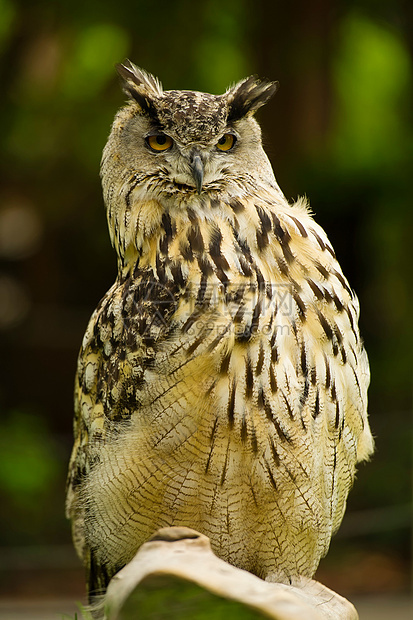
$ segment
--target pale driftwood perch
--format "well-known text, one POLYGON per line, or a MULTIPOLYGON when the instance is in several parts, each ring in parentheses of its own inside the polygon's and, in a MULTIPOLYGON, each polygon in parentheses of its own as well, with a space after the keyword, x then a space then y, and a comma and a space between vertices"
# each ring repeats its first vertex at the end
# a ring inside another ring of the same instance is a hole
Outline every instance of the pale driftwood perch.
POLYGON ((208 537, 188 528, 171 527, 158 530, 151 539, 140 548, 134 559, 111 580, 104 602, 105 613, 99 616, 107 620, 135 620, 139 618, 201 618, 211 617, 240 618, 270 618, 277 620, 358 620, 358 614, 350 602, 316 581, 302 579, 291 585, 266 582, 247 572, 234 567, 212 554, 208 537))

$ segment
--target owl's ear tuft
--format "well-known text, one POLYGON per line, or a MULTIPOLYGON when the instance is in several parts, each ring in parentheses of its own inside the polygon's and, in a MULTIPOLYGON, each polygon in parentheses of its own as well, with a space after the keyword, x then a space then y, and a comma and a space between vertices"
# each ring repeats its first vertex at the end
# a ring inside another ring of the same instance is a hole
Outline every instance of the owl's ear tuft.
POLYGON ((238 120, 243 117, 252 115, 274 95, 278 87, 278 82, 274 82, 261 80, 255 76, 250 76, 229 89, 225 94, 228 99, 229 112, 228 115, 228 121, 233 121, 238 120))
POLYGON ((135 100, 143 111, 151 116, 156 116, 156 109, 154 105, 153 99, 162 95, 163 91, 162 85, 156 77, 133 64, 130 60, 126 60, 123 64, 117 64, 116 69, 122 80, 122 87, 125 93, 131 98, 135 100))

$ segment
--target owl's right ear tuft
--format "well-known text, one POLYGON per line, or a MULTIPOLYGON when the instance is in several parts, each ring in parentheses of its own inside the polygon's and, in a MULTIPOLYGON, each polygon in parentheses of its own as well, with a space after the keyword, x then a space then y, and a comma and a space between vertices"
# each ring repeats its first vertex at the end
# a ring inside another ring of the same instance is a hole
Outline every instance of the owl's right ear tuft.
POLYGON ((122 64, 117 64, 116 69, 121 78, 123 91, 130 97, 135 100, 143 111, 151 116, 156 116, 156 109, 154 105, 153 99, 162 95, 163 89, 159 80, 151 74, 136 66, 128 59, 122 64))

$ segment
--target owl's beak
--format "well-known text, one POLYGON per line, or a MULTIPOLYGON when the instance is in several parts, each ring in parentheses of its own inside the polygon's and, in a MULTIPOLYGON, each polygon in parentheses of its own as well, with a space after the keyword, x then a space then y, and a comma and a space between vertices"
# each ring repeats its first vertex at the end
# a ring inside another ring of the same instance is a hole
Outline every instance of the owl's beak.
POLYGON ((204 166, 201 158, 198 152, 196 150, 192 157, 191 164, 190 164, 194 181, 197 189, 198 194, 200 194, 202 189, 204 173, 204 166))

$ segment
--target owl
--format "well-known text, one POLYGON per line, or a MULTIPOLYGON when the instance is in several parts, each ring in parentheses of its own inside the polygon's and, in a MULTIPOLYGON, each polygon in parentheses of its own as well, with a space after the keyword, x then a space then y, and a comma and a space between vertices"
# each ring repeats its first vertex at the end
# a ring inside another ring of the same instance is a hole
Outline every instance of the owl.
POLYGON ((111 577, 132 559, 140 545, 158 528, 177 525, 191 527, 210 537, 213 552, 228 562, 268 580, 288 583, 296 575, 312 577, 342 519, 357 463, 372 454, 373 442, 367 419, 368 360, 358 330, 359 304, 341 269, 325 232, 314 220, 304 199, 290 205, 279 188, 261 142, 261 131, 253 114, 273 96, 277 84, 250 76, 220 95, 190 91, 164 90, 156 78, 127 61, 117 68, 129 101, 116 115, 102 158, 101 175, 111 241, 117 253, 118 278, 94 311, 83 339, 78 362, 75 391, 74 444, 68 479, 67 512, 72 521, 74 542, 86 568, 89 596, 104 591, 111 577))

